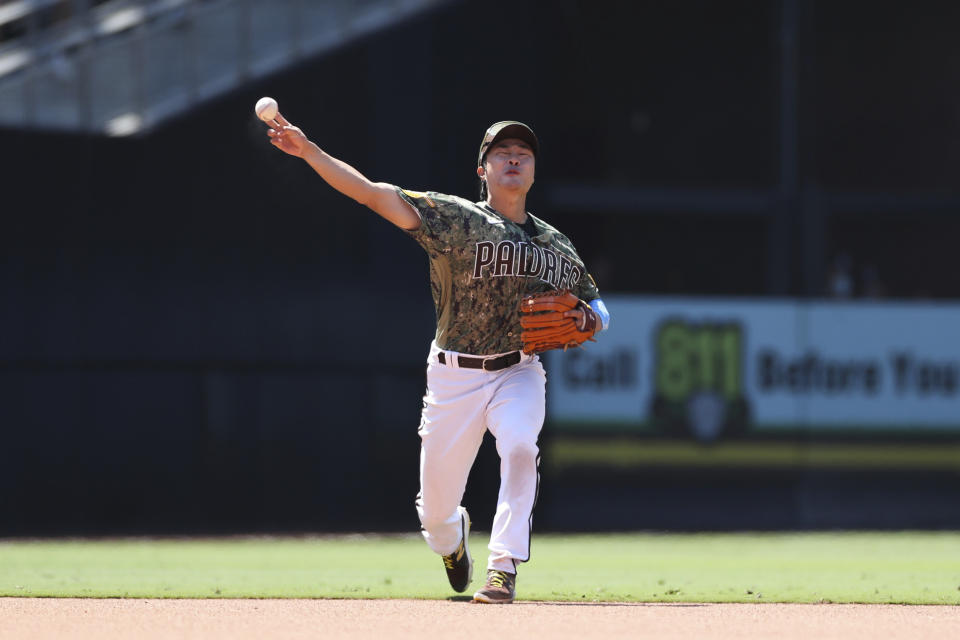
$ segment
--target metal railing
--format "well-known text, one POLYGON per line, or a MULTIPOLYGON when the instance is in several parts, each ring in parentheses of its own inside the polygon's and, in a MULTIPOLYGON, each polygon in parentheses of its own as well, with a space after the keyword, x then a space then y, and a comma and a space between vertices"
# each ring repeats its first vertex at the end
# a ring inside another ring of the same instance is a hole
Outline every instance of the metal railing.
POLYGON ((299 59, 326 51, 439 4, 444 0, 50 0, 20 0, 0 4, 0 127, 26 127, 82 131, 120 136, 141 133, 165 119, 251 79, 261 77, 299 59))

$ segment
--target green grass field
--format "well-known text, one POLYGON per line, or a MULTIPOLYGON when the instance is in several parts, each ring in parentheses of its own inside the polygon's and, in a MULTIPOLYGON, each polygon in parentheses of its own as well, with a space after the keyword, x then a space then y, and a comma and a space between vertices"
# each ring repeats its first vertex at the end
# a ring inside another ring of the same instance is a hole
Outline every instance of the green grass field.
MULTIPOLYGON (((533 561, 521 567, 517 589, 519 599, 564 601, 831 602, 938 604, 960 604, 960 533, 892 533, 538 535, 533 540, 533 561)), ((432 554, 417 535, 170 540, 0 541, 0 596, 182 598, 417 598, 444 599, 456 595, 448 588, 439 557, 432 554)), ((474 587, 481 582, 487 553, 485 536, 470 537, 476 565, 474 587)))

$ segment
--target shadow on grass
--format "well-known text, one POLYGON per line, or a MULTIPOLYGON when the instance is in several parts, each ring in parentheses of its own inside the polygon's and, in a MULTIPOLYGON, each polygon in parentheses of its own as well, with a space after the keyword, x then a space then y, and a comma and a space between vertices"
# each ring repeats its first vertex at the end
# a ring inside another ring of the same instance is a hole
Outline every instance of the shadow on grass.
POLYGON ((586 606, 597 607, 674 607, 678 608, 689 607, 700 607, 709 606, 709 603, 686 603, 654 602, 595 602, 587 601, 577 602, 573 601, 567 602, 545 601, 518 601, 513 604, 520 605, 543 606, 578 606, 582 607, 586 606))

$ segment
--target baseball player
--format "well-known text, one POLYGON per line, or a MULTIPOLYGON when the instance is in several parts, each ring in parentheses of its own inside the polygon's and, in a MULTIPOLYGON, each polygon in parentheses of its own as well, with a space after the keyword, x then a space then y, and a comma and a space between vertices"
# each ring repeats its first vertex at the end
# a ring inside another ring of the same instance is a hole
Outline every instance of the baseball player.
POLYGON ((484 132, 476 172, 481 182, 481 202, 433 192, 416 192, 369 180, 347 164, 325 153, 279 113, 268 133, 274 146, 307 162, 327 183, 401 228, 423 247, 429 256, 431 287, 437 315, 437 330, 427 358, 427 384, 419 430, 421 440, 420 485, 416 506, 427 545, 442 558, 452 589, 463 593, 471 583, 473 563, 468 546, 470 519, 461 502, 469 473, 486 430, 493 434, 501 461, 501 484, 490 539, 486 584, 473 595, 475 603, 512 603, 515 597, 517 565, 529 559, 532 515, 538 492, 539 436, 545 413, 545 373, 537 354, 543 350, 579 344, 607 327, 610 318, 594 283, 570 241, 555 228, 525 211, 526 196, 533 183, 539 143, 531 128, 517 121, 498 122, 484 132))

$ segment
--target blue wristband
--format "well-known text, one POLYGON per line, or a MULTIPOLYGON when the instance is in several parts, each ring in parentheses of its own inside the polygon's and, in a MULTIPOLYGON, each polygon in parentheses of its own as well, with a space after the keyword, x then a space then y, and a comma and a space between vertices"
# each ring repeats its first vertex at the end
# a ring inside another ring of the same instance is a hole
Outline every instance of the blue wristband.
POLYGON ((597 314, 601 321, 601 326, 598 332, 606 330, 609 326, 610 319, 610 315, 605 305, 602 300, 598 298, 591 301, 589 305, 597 314))

